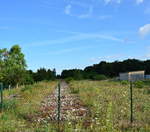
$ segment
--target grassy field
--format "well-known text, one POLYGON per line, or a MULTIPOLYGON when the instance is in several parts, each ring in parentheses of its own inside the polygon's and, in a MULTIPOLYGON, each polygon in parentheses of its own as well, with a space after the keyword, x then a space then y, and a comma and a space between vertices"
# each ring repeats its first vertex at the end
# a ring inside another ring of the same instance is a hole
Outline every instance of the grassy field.
POLYGON ((0 132, 31 132, 35 131, 39 132, 43 130, 43 129, 47 129, 47 126, 41 126, 37 124, 33 123, 32 124, 29 120, 31 114, 37 113, 40 107, 41 101, 43 101, 45 97, 53 91, 56 85, 56 82, 43 82, 32 85, 30 85, 18 88, 19 89, 5 90, 4 93, 4 108, 2 113, 0 113, 0 132))
MULTIPOLYGON (((138 82, 134 85, 133 90, 134 121, 131 127, 130 122, 130 94, 129 83, 124 81, 123 82, 115 81, 70 81, 69 84, 71 90, 71 94, 78 96, 82 102, 89 111, 89 115, 81 120, 77 120, 74 122, 65 121, 60 123, 60 127, 63 132, 114 132, 129 131, 150 132, 150 82, 138 82)), ((39 111, 41 102, 43 101, 45 97, 53 92, 56 87, 57 82, 43 82, 32 85, 27 86, 23 86, 17 89, 7 90, 4 91, 4 108, 2 113, 0 113, 0 132, 58 132, 56 123, 49 122, 45 124, 41 124, 30 121, 33 115, 39 111)))
POLYGON ((78 94, 83 103, 87 105, 87 106, 91 112, 90 118, 89 119, 91 123, 90 126, 87 131, 104 132, 110 132, 129 131, 135 131, 146 132, 150 131, 150 87, 149 82, 138 82, 134 85, 133 90, 133 95, 134 117, 134 122, 131 127, 130 120, 130 93, 129 84, 128 82, 102 81, 74 81, 70 83, 70 86, 72 90, 72 92, 78 94))

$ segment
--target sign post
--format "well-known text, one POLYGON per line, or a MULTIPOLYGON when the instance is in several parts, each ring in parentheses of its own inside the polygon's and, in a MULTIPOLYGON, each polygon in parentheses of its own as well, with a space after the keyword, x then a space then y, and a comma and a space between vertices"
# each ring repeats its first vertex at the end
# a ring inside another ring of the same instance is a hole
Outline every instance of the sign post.
POLYGON ((4 84, 0 83, 0 108, 1 112, 3 108, 3 85, 4 84))

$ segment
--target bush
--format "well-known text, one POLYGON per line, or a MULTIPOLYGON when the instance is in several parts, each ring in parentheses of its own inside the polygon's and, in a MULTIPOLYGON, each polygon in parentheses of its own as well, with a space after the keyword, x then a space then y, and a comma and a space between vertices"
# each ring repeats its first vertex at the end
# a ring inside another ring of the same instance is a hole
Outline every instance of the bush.
POLYGON ((104 75, 97 75, 93 76, 92 80, 106 80, 108 78, 104 75))
POLYGON ((143 88, 144 86, 144 85, 143 81, 136 81, 134 84, 136 88, 143 88))
POLYGON ((75 80, 73 79, 75 78, 69 77, 64 80, 68 83, 71 83, 69 82, 75 80))
POLYGON ((130 83, 126 80, 124 80, 120 82, 122 83, 120 84, 124 85, 128 85, 130 83))

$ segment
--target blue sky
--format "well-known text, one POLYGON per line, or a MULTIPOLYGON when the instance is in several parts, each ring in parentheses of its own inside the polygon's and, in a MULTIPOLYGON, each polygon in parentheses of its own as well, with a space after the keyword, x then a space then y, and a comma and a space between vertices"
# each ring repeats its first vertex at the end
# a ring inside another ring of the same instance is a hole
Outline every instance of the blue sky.
POLYGON ((19 44, 25 54, 26 60, 28 65, 28 69, 37 70, 35 69, 42 67, 51 68, 55 68, 59 74, 63 69, 78 68, 83 68, 94 63, 98 63, 103 60, 110 61, 128 59, 126 58, 149 59, 150 55, 150 0, 23 0, 0 0, 0 48, 9 48, 15 44, 19 44))

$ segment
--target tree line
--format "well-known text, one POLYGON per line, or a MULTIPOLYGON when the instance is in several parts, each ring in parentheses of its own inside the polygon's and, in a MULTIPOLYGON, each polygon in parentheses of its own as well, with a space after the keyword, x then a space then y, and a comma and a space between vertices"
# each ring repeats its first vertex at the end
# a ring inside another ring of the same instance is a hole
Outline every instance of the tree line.
POLYGON ((56 75, 56 70, 54 69, 49 69, 41 68, 39 69, 35 72, 31 70, 27 70, 27 66, 24 54, 23 54, 21 49, 19 45, 14 45, 9 49, 3 48, 5 49, 0 49, 0 82, 4 82, 5 86, 10 86, 15 87, 19 85, 26 84, 31 84, 35 82, 46 80, 49 81, 49 80, 62 79, 68 79, 68 78, 76 80, 89 79, 96 80, 100 80, 108 78, 116 77, 118 76, 120 72, 124 72, 141 70, 145 70, 146 74, 150 74, 150 60, 140 61, 142 60, 133 59, 129 59, 122 61, 118 61, 110 62, 102 61, 98 64, 96 64, 87 67, 82 70, 83 69, 77 69, 63 70, 61 74, 62 75, 56 75))
POLYGON ((63 78, 72 78, 77 80, 84 79, 100 80, 108 78, 116 77, 119 76, 119 73, 124 72, 134 71, 141 70, 145 70, 146 74, 150 74, 150 60, 140 61, 142 60, 134 59, 129 59, 122 61, 118 61, 110 62, 102 61, 98 64, 95 64, 91 66, 86 67, 84 70, 79 69, 63 70, 61 76, 63 78))

